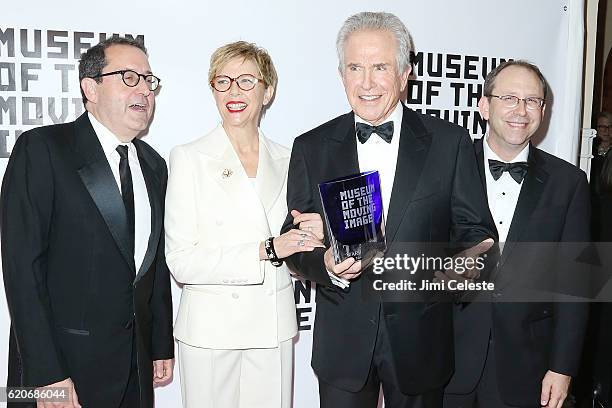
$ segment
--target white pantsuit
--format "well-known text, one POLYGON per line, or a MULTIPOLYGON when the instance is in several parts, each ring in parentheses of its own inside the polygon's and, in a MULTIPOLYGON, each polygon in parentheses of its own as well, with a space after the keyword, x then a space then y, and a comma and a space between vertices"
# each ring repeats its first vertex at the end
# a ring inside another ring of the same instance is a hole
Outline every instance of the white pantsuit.
POLYGON ((179 367, 185 406, 218 408, 289 407, 291 389, 292 361, 291 340, 297 332, 292 282, 286 265, 276 268, 267 261, 259 261, 259 244, 270 236, 277 236, 287 213, 286 198, 286 178, 290 151, 259 134, 259 160, 255 185, 251 184, 222 126, 218 126, 209 134, 191 143, 174 148, 171 153, 165 217, 167 263, 175 279, 184 285, 174 331, 175 337, 179 342, 179 367), (253 404, 248 401, 259 401, 259 394, 270 396, 270 400, 253 404))

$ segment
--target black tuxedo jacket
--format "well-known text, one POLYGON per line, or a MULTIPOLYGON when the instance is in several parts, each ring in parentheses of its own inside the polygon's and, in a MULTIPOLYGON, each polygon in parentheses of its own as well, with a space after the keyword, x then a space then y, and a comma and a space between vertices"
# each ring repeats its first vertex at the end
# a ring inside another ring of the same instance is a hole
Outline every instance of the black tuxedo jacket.
MULTIPOLYGON (((370 285, 368 270, 351 283, 349 290, 341 290, 331 283, 323 262, 324 250, 292 255, 287 263, 304 277, 317 283, 317 304, 314 331, 312 365, 319 379, 349 391, 357 391, 363 387, 368 375, 379 324, 379 316, 383 316, 388 330, 398 383, 404 393, 417 394, 442 386, 451 375, 453 368, 452 309, 449 302, 383 302, 373 297, 364 296, 365 285, 370 285)), ((460 242, 473 243, 495 236, 483 189, 478 180, 477 165, 470 138, 462 128, 436 118, 422 115, 404 107, 395 177, 386 221, 387 257, 403 251, 402 243, 460 242)), ((336 118, 295 139, 290 162, 287 195, 288 209, 323 214, 318 191, 318 183, 359 172, 354 117, 352 112, 336 118)), ((292 218, 289 214, 283 228, 284 232, 292 227, 292 218)))
POLYGON ((151 233, 143 263, 137 272, 129 249, 124 203, 104 153, 86 113, 74 122, 39 128, 23 133, 16 142, 3 180, 1 196, 1 236, 3 277, 12 326, 9 371, 9 386, 41 386, 72 377, 80 402, 84 407, 118 407, 131 367, 133 336, 136 347, 142 407, 153 407, 152 360, 173 358, 172 313, 169 275, 164 256, 163 205, 167 176, 165 161, 145 141, 134 140, 147 189, 151 208, 151 233))
MULTIPOLYGON (((479 381, 487 354, 489 335, 494 342, 494 354, 489 358, 495 358, 500 395, 505 404, 521 406, 537 406, 540 400, 541 382, 547 370, 573 376, 577 373, 588 312, 588 303, 553 302, 503 303, 505 297, 513 295, 512 281, 516 276, 543 273, 553 282, 560 266, 542 268, 536 264, 548 248, 546 243, 560 242, 585 243, 590 240, 589 222, 590 218, 589 189, 585 174, 574 166, 530 145, 528 172, 522 186, 496 276, 496 290, 492 295, 494 302, 474 302, 464 307, 455 307, 455 323, 456 371, 445 392, 463 394, 472 392, 479 381)), ((478 161, 481 181, 486 190, 485 171, 489 171, 488 164, 484 163, 483 140, 477 140, 474 145, 478 161)), ((579 250, 580 245, 571 245, 562 250, 579 250)))

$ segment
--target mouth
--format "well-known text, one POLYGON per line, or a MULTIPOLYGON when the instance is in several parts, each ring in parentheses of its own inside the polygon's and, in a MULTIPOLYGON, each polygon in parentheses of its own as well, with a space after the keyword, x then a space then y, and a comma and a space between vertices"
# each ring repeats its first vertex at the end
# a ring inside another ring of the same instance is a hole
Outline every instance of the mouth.
POLYGON ((242 102, 235 101, 231 101, 226 104, 226 107, 230 113, 236 113, 244 111, 248 105, 246 103, 242 102))
POLYGON ((360 99, 366 102, 370 102, 375 101, 381 98, 381 95, 359 95, 359 99, 360 99))
POLYGON ((129 108, 134 111, 139 112, 146 112, 147 110, 148 105, 140 103, 134 103, 130 105, 129 104, 129 108))
POLYGON ((513 128, 522 129, 527 127, 528 123, 526 122, 507 121, 506 123, 511 127, 513 128))

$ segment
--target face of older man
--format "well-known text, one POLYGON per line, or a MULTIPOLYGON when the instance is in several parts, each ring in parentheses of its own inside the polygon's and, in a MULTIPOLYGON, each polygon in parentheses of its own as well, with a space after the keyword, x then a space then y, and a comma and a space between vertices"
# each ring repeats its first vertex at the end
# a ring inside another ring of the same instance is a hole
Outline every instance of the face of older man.
MULTIPOLYGON (((515 107, 508 107, 508 103, 497 97, 482 97, 479 103, 479 109, 484 119, 488 120, 489 131, 488 144, 503 160, 512 160, 522 150, 539 127, 545 110, 545 106, 529 109, 525 100, 520 100, 515 107)), ((544 99, 544 91, 538 76, 532 71, 522 66, 510 66, 500 71, 495 80, 492 95, 503 96, 511 95, 521 99, 530 98, 544 99)))
POLYGON ((382 124, 394 109, 399 101, 401 93, 406 86, 410 72, 409 68, 403 72, 398 72, 397 63, 397 56, 398 44, 393 34, 385 30, 365 30, 351 33, 344 45, 344 66, 341 75, 349 103, 356 115, 374 125, 382 124))
MULTIPOLYGON (((148 127, 154 108, 154 92, 150 91, 145 81, 142 77, 136 86, 130 87, 124 83, 121 74, 103 77, 101 82, 97 83, 92 79, 84 80, 83 86, 88 100, 88 109, 98 121, 110 130, 122 141, 129 142, 148 127)), ((146 54, 136 47, 122 44, 116 44, 108 47, 105 51, 105 57, 107 64, 101 72, 104 73, 129 69, 141 74, 152 74, 146 54)))

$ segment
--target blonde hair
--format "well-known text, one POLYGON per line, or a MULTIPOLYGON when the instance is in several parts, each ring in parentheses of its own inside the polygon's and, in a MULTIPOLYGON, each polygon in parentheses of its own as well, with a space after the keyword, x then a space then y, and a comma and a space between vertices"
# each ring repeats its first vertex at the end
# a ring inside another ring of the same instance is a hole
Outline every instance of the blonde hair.
POLYGON ((271 58, 267 51, 263 48, 257 46, 256 44, 243 41, 237 41, 225 45, 215 50, 211 56, 208 77, 210 83, 221 68, 231 60, 235 58, 241 58, 244 60, 249 60, 255 63, 261 75, 263 82, 266 87, 271 86, 276 89, 278 78, 271 58))

